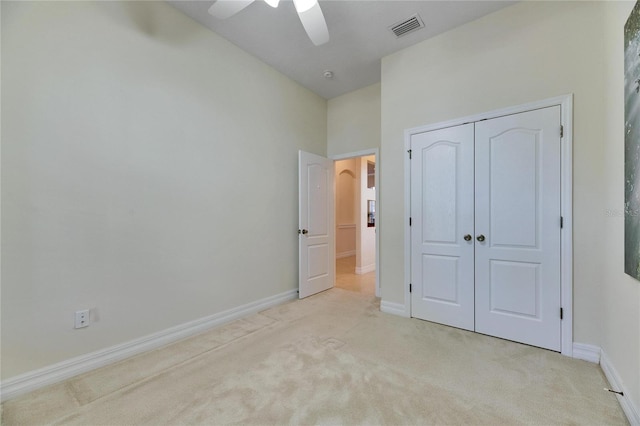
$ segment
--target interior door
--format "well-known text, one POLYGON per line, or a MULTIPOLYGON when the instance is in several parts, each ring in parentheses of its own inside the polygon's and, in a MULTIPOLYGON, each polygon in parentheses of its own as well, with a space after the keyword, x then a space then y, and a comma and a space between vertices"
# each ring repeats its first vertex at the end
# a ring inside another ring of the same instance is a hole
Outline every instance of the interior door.
POLYGON ((484 121, 476 123, 475 160, 476 179, 475 183, 476 243, 475 276, 476 280, 475 301, 476 331, 557 351, 561 350, 560 297, 560 240, 561 234, 560 211, 560 107, 556 106, 484 121))
POLYGON ((412 246, 411 273, 412 290, 411 295, 412 316, 469 330, 474 330, 474 146, 474 123, 419 134, 411 136, 411 242, 412 246))
POLYGON ((335 275, 334 217, 333 213, 334 205, 334 168, 333 161, 315 154, 299 151, 299 294, 300 299, 334 287, 335 275))

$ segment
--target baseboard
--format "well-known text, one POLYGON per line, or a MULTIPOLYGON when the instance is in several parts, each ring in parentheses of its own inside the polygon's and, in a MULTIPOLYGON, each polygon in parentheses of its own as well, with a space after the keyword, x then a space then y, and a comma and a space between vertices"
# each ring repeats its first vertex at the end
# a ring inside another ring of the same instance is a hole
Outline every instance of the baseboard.
POLYGON ((614 367, 611 363, 605 352, 601 350, 600 365, 612 389, 618 391, 623 392, 625 396, 617 395, 616 396, 631 426, 640 426, 640 412, 638 408, 630 398, 628 392, 614 367))
POLYGON ((579 359, 598 364, 600 363, 601 353, 601 348, 597 346, 585 344, 577 343, 573 342, 573 358, 579 359))
POLYGON ((293 299, 297 298, 297 289, 288 291, 196 320, 189 322, 121 344, 110 347, 71 359, 8 379, 0 383, 0 393, 2 402, 49 385, 68 379, 75 376, 144 352, 155 349, 226 323, 261 311, 293 299))
POLYGON ((376 267, 376 263, 368 265, 361 267, 357 267, 356 265, 355 272, 357 274, 363 274, 375 271, 376 267))
POLYGON ((349 251, 342 252, 340 253, 336 253, 336 259, 354 256, 356 255, 356 251, 355 250, 351 250, 349 251))
POLYGON ((383 312, 408 318, 410 315, 406 312, 405 305, 403 304, 385 301, 386 300, 381 300, 380 306, 380 310, 383 312))

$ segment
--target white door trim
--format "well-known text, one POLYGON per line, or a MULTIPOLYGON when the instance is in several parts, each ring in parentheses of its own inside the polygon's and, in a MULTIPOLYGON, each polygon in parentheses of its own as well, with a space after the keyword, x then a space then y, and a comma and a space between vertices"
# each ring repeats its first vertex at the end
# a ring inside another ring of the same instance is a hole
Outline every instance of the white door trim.
MULTIPOLYGON (((380 245, 379 240, 380 234, 379 230, 380 222, 380 189, 379 181, 380 161, 379 148, 373 148, 365 150, 343 154, 339 154, 328 157, 330 159, 335 161, 372 155, 376 157, 375 177, 376 187, 376 224, 375 245, 376 243, 375 252, 375 263, 376 267, 375 274, 375 293, 376 297, 380 297, 380 273, 379 250, 380 245)), ((335 208, 333 213, 335 216, 335 208)), ((334 198, 335 196, 335 190, 334 192, 334 198)))
MULTIPOLYGON (((561 213, 564 222, 561 234, 561 301, 564 314, 561 326, 561 353, 566 356, 573 357, 573 265, 572 226, 572 163, 573 125, 572 121, 573 113, 573 93, 561 96, 542 100, 442 122, 406 129, 404 133, 405 151, 410 151, 411 135, 473 122, 559 105, 561 109, 561 122, 564 132, 561 142, 561 213)), ((409 223, 411 208, 410 185, 410 170, 409 153, 405 153, 404 172, 405 185, 404 192, 405 206, 404 260, 405 288, 404 306, 406 316, 411 316, 411 302, 409 288, 411 273, 411 237, 409 223)))

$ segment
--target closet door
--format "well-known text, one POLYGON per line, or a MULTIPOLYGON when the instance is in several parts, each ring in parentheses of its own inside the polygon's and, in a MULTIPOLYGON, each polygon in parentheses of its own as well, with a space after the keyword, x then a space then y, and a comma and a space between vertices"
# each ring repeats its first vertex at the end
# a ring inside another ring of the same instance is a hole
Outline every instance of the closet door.
POLYGON ((474 174, 474 124, 460 126, 418 134, 411 137, 412 158, 411 163, 411 215, 412 219, 411 236, 412 251, 411 265, 412 287, 411 300, 412 316, 469 330, 474 329, 474 223, 474 174))
POLYGON ((561 349, 560 296, 560 107, 558 106, 497 118, 476 123, 475 146, 475 255, 475 331, 558 351, 561 349))

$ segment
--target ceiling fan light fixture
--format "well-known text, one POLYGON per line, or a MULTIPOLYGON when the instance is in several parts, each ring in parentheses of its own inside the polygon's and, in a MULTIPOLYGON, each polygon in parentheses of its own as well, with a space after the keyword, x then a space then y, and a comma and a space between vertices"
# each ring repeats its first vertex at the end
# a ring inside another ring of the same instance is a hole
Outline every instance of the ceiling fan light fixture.
POLYGON ((226 19, 234 15, 242 10, 251 4, 255 0, 216 0, 213 4, 208 10, 208 13, 218 19, 226 19))
POLYGON ((293 0, 295 8, 298 13, 302 13, 307 11, 314 7, 318 3, 317 0, 293 0))
MULTIPOLYGON (((293 0, 294 4, 302 25, 313 44, 319 46, 329 41, 329 35, 327 25, 323 13, 317 0, 293 0)), ((226 19, 236 14, 251 4, 255 0, 216 0, 208 10, 209 14, 218 19, 226 19)), ((265 0, 265 2, 274 8, 278 6, 280 0, 265 0)))
POLYGON ((294 0, 300 20, 308 36, 314 45, 319 46, 328 42, 329 40, 329 35, 327 25, 323 14, 319 4, 316 0, 309 2, 306 0, 294 0), (299 2, 307 2, 300 7, 312 3, 312 7, 304 11, 298 10, 299 2))

